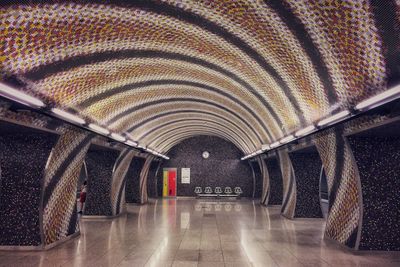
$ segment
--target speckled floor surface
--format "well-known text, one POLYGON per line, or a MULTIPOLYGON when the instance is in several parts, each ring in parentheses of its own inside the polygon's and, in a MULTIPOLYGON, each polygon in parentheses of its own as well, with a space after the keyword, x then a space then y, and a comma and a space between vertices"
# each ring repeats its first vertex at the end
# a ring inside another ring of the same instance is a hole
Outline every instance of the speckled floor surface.
POLYGON ((104 220, 81 220, 81 236, 48 251, 42 252, 0 252, 0 266, 7 266, 171 266, 314 266, 400 266, 400 252, 369 252, 356 255, 323 240, 324 219, 300 219, 292 221, 279 216, 279 207, 262 207, 255 202, 244 200, 231 202, 223 201, 184 199, 171 200, 152 200, 150 204, 141 206, 128 206, 127 213, 116 219, 104 220))

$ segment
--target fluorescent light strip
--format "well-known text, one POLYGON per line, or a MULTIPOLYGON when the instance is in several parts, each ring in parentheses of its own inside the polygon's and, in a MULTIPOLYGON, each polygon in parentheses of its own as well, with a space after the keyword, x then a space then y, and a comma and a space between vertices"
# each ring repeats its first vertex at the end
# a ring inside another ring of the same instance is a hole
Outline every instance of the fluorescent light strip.
POLYGON ((51 112, 55 114, 59 117, 65 120, 76 123, 82 125, 86 123, 85 120, 76 115, 73 114, 57 108, 53 108, 52 107, 51 112))
POLYGON ((89 124, 89 128, 101 134, 106 135, 110 134, 110 131, 107 129, 102 127, 95 124, 89 124))
POLYGON ((139 145, 135 142, 130 140, 128 140, 124 143, 130 146, 136 147, 139 145))
POLYGON ((293 140, 294 139, 296 138, 292 135, 288 135, 290 136, 287 136, 283 138, 279 141, 281 144, 287 143, 293 140))
POLYGON ((269 146, 272 148, 274 148, 280 145, 280 143, 281 142, 277 141, 273 143, 269 146))
POLYGON ((317 125, 320 126, 326 126, 332 124, 341 120, 349 116, 350 114, 351 113, 347 110, 345 110, 338 113, 320 121, 319 121, 317 125))
POLYGON ((256 150, 256 154, 260 154, 264 151, 261 149, 257 151, 256 150))
POLYGON ((263 144, 261 149, 264 151, 268 150, 269 148, 270 150, 270 146, 267 144, 263 144))
POLYGON ((111 137, 115 140, 117 141, 124 142, 126 141, 126 138, 123 136, 119 134, 115 133, 111 133, 111 137))
POLYGON ((17 102, 31 107, 40 108, 45 106, 44 102, 37 98, 29 95, 25 93, 13 88, 6 84, 2 83, 0 83, 0 95, 4 97, 17 102))
POLYGON ((393 88, 383 92, 375 96, 361 102, 355 106, 355 109, 360 110, 368 110, 378 106, 382 105, 395 99, 400 97, 400 85, 398 85, 393 88))
POLYGON ((295 134, 296 137, 304 136, 305 135, 309 133, 310 133, 316 129, 317 128, 313 125, 311 125, 309 126, 297 131, 295 134))

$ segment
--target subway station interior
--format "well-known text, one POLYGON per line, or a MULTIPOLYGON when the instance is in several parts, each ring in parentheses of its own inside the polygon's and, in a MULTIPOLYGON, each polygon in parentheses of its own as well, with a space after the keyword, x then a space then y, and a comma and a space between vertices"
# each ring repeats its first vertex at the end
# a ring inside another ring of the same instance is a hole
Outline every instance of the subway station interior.
POLYGON ((0 266, 200 266, 342 266, 400 266, 400 1, 393 0, 38 0, 2 0, 0 8, 0 266))

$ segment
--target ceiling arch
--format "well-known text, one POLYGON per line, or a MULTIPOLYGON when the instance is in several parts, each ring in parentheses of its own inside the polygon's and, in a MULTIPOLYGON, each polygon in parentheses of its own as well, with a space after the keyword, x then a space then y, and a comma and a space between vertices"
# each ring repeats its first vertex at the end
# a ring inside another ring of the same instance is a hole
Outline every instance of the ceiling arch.
POLYGON ((225 133, 225 135, 230 137, 230 140, 235 140, 235 144, 241 144, 242 147, 247 147, 247 151, 252 151, 258 147, 253 145, 250 141, 244 138, 239 134, 233 131, 217 122, 185 120, 186 121, 176 122, 172 124, 165 125, 165 126, 149 134, 149 135, 142 139, 142 141, 152 147, 156 141, 162 142, 167 134, 171 133, 175 135, 177 131, 183 130, 189 128, 189 129, 205 128, 216 131, 221 131, 225 133))
POLYGON ((18 90, 41 99, 49 106, 72 110, 90 122, 98 123, 120 133, 129 133, 134 139, 152 143, 154 149, 168 149, 164 142, 176 142, 165 132, 176 133, 184 129, 184 136, 205 133, 219 135, 232 141, 245 152, 260 148, 265 143, 271 143, 299 129, 384 91, 398 82, 400 74, 400 30, 398 1, 345 1, 335 0, 326 2, 290 0, 253 1, 249 0, 227 1, 185 0, 181 1, 77 0, 52 1, 32 0, 21 3, 6 0, 0 2, 0 33, 4 38, 0 51, 1 69, 0 76, 3 81, 14 82, 18 90))

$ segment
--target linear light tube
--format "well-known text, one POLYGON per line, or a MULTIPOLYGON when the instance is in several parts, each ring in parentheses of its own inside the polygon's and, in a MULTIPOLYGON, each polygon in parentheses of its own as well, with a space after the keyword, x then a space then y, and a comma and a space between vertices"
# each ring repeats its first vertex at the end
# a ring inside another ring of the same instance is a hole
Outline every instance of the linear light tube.
POLYGON ((290 136, 287 136, 283 138, 279 141, 281 144, 287 143, 291 141, 295 138, 293 135, 288 135, 290 136))
POLYGON ((256 150, 256 154, 260 154, 264 151, 261 149, 257 151, 256 150))
POLYGON ((29 95, 25 93, 13 88, 6 84, 2 83, 0 83, 0 95, 4 97, 22 104, 27 105, 31 107, 40 108, 45 106, 44 102, 37 98, 29 95))
POLYGON ((336 114, 322 120, 318 122, 317 126, 325 126, 327 125, 332 124, 341 120, 345 118, 350 115, 350 113, 347 109, 336 114))
POLYGON ((106 135, 110 134, 110 131, 107 129, 102 127, 95 124, 91 124, 93 123, 89 124, 89 128, 101 134, 106 135))
POLYGON ((135 142, 130 140, 127 140, 125 143, 130 146, 136 147, 139 145, 135 142))
POLYGON ((52 107, 51 112, 55 114, 59 117, 68 121, 83 125, 84 124, 86 123, 85 120, 76 115, 73 114, 57 108, 53 108, 52 107))
POLYGON ((355 106, 355 109, 360 110, 366 110, 371 109, 380 105, 384 104, 397 98, 400 97, 400 85, 398 85, 393 88, 388 90, 368 99, 361 102, 355 106))
POLYGON ((296 137, 304 136, 305 135, 309 133, 310 133, 316 129, 317 128, 313 125, 309 125, 311 126, 308 126, 302 129, 297 131, 295 134, 296 137))
POLYGON ((115 133, 111 133, 111 137, 115 140, 117 141, 124 142, 126 141, 126 138, 123 136, 119 134, 115 133))
POLYGON ((268 144, 263 144, 262 146, 262 150, 265 151, 271 148, 270 147, 268 144))
POLYGON ((274 148, 280 145, 280 143, 281 142, 277 141, 273 143, 269 146, 272 148, 274 148))

